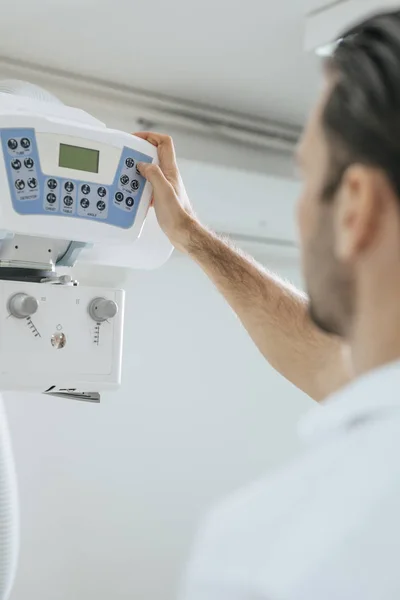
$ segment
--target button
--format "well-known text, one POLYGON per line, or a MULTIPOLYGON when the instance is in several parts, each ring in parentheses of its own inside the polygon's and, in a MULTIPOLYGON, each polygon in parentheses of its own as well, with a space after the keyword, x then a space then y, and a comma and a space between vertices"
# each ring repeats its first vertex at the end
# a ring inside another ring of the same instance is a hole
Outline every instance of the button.
POLYGON ((128 207, 132 207, 134 204, 134 199, 131 197, 127 197, 125 201, 125 202, 128 207))
POLYGON ((116 192, 115 195, 115 200, 118 202, 122 202, 124 198, 124 194, 121 192, 116 192))
POLYGON ((132 157, 128 157, 125 162, 127 168, 133 168, 135 164, 134 159, 132 157))
POLYGON ((65 206, 69 207, 73 205, 73 198, 70 196, 68 195, 64 197, 63 202, 65 206))
POLYGON ((54 179, 49 179, 47 183, 48 187, 53 190, 57 188, 58 182, 54 179))
POLYGON ((22 138, 20 143, 21 143, 22 148, 27 149, 29 149, 31 145, 31 143, 29 139, 27 138, 22 138))
POLYGON ((101 186, 101 187, 98 188, 97 192, 100 197, 102 197, 106 196, 107 191, 106 188, 101 186))
POLYGON ((138 168, 138 166, 137 164, 135 169, 137 174, 141 176, 141 174, 138 168))
POLYGON ((82 200, 81 198, 80 204, 82 208, 87 209, 89 207, 90 203, 88 199, 87 198, 83 198, 82 200))
POLYGON ((8 309, 12 316, 23 319, 31 316, 37 312, 39 304, 35 297, 28 295, 24 293, 17 293, 10 298, 8 305, 8 309))
POLYGON ((139 183, 138 180, 132 180, 131 185, 132 190, 136 191, 136 189, 137 191, 139 187, 139 183))
POLYGON ((18 146, 18 142, 14 139, 9 139, 8 142, 8 147, 12 150, 16 150, 18 146))
POLYGON ((48 193, 46 197, 47 202, 50 204, 54 204, 56 201, 56 195, 53 193, 48 193))
POLYGON ((129 182, 129 177, 126 175, 122 175, 120 179, 121 184, 123 185, 127 185, 129 182))
POLYGON ((87 184, 83 184, 81 187, 81 191, 84 196, 85 194, 85 196, 90 194, 91 190, 90 186, 87 184))
POLYGON ((74 186, 73 182, 69 181, 67 181, 64 186, 65 190, 69 193, 71 193, 74 189, 75 186, 74 186))
POLYGON ((34 162, 32 158, 26 158, 24 161, 25 167, 28 169, 32 169, 34 166, 34 162))
POLYGON ((99 211, 104 211, 106 207, 105 201, 101 200, 97 202, 97 207, 99 211))
POLYGON ((25 189, 25 182, 23 180, 19 179, 18 178, 15 182, 15 186, 17 190, 21 191, 25 189))
POLYGON ((27 182, 29 187, 32 189, 35 189, 37 186, 37 179, 33 177, 29 178, 28 178, 27 182))
POLYGON ((22 167, 21 162, 19 159, 13 159, 15 160, 11 161, 11 165, 13 169, 18 170, 22 167))

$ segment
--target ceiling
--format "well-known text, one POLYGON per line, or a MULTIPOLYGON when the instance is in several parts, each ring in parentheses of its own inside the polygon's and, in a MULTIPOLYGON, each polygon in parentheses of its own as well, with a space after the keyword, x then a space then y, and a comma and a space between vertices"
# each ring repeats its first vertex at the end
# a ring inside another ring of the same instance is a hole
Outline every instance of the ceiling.
POLYGON ((21 0, 17 3, 8 3, 0 21, 0 51, 1 55, 104 80, 173 97, 296 125, 303 123, 318 86, 318 62, 316 58, 303 52, 304 16, 309 9, 321 4, 321 0, 282 0, 277 3, 272 0, 205 0, 196 3, 185 0, 154 0, 140 3, 133 0, 70 0, 61 4, 55 0, 21 0))

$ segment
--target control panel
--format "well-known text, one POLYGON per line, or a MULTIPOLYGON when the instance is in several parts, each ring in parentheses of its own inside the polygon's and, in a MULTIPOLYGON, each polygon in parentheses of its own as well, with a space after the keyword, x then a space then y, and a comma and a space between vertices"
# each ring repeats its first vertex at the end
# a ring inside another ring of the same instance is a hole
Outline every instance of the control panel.
POLYGON ((23 215, 55 215, 81 219, 86 219, 104 222, 119 228, 130 229, 134 224, 146 182, 137 169, 138 162, 152 162, 154 158, 126 146, 121 149, 119 162, 112 181, 103 183, 90 178, 90 172, 98 174, 99 153, 94 150, 60 144, 64 148, 60 154, 60 165, 65 176, 61 177, 43 170, 41 165, 39 148, 34 129, 16 128, 2 128, 0 133, 3 152, 13 207, 16 212, 23 215), (67 177, 69 167, 75 175, 78 169, 82 171, 82 179, 67 177))
POLYGON ((92 392, 117 388, 120 384, 124 306, 124 292, 120 290, 81 286, 42 284, 27 282, 0 281, 0 390, 48 391, 53 386, 59 393, 92 392))

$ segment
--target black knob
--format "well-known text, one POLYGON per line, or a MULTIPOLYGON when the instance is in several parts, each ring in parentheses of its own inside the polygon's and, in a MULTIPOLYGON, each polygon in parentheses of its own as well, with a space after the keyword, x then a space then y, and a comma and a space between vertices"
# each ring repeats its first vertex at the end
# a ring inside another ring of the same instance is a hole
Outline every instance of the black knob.
POLYGON ((11 163, 12 168, 16 170, 18 170, 22 167, 21 162, 19 159, 14 159, 11 163))
POLYGON ((73 182, 69 181, 67 181, 64 186, 65 190, 69 193, 70 193, 74 190, 74 186, 73 182))
POLYGON ((64 197, 63 201, 65 206, 69 207, 72 206, 73 202, 73 198, 70 196, 68 195, 64 197))
POLYGON ((88 199, 87 198, 83 198, 82 200, 81 198, 80 204, 82 208, 87 209, 89 207, 90 203, 88 199))
POLYGON ((31 148, 30 147, 31 143, 29 139, 27 138, 22 138, 21 141, 21 146, 25 149, 31 148))
POLYGON ((26 158, 24 161, 25 167, 29 169, 32 169, 34 165, 34 162, 32 158, 26 158))
POLYGON ((58 182, 54 179, 49 179, 47 183, 48 187, 53 190, 57 188, 58 182))
POLYGON ((8 147, 12 150, 16 150, 18 146, 18 142, 14 139, 9 139, 8 142, 8 147))
POLYGON ((48 203, 50 204, 54 204, 56 201, 56 195, 53 193, 48 193, 46 197, 48 203))
POLYGON ((85 196, 90 194, 91 190, 90 186, 87 184, 83 184, 81 187, 81 191, 84 196, 85 194, 85 196))
POLYGON ((130 208, 131 207, 133 207, 134 203, 134 199, 131 197, 127 197, 125 201, 126 205, 130 208))

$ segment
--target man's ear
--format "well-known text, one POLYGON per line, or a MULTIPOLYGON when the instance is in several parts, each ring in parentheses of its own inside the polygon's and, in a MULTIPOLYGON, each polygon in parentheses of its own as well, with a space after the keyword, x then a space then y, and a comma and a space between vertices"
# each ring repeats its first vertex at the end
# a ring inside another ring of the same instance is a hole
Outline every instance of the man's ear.
POLYGON ((335 252, 338 259, 343 262, 348 263, 354 262, 360 254, 372 245, 379 231, 383 210, 383 206, 388 190, 388 184, 379 170, 363 165, 356 164, 348 168, 343 178, 342 184, 335 200, 334 224, 335 232, 335 252))

